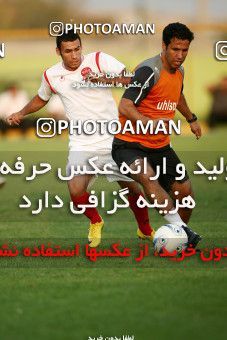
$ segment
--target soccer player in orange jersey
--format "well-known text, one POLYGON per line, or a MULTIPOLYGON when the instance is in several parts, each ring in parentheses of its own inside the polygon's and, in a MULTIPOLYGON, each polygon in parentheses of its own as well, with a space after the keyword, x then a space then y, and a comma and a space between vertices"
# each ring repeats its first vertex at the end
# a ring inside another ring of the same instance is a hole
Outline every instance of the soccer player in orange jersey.
MULTIPOLYGON (((198 140, 201 136, 201 129, 197 119, 196 115, 192 113, 187 104, 183 92, 183 81, 184 73, 182 65, 187 56, 190 44, 194 38, 193 34, 185 24, 177 23, 170 23, 163 31, 162 53, 139 64, 131 81, 131 85, 136 82, 142 86, 138 87, 129 86, 125 92, 119 106, 120 118, 123 132, 126 121, 129 119, 134 127, 136 125, 136 121, 141 120, 145 126, 151 119, 155 124, 160 120, 167 121, 174 118, 176 107, 188 122, 192 132, 198 140)), ((153 203, 153 199, 150 195, 154 194, 159 204, 163 203, 167 198, 168 204, 164 218, 170 223, 180 223, 188 235, 188 243, 195 247, 202 238, 187 226, 192 210, 187 208, 180 208, 177 213, 170 213, 174 208, 174 192, 178 190, 179 194, 177 197, 180 201, 183 197, 190 195, 193 196, 192 187, 187 172, 182 180, 178 181, 174 178, 179 175, 176 171, 176 167, 180 162, 178 157, 170 145, 170 136, 162 133, 152 134, 134 134, 129 131, 128 132, 116 134, 113 144, 112 156, 120 168, 123 161, 129 165, 131 169, 135 169, 139 161, 143 170, 144 159, 147 158, 148 164, 148 170, 146 174, 142 171, 138 174, 132 174, 131 177, 142 185, 147 198, 153 203), (150 180, 149 178, 154 176, 157 165, 162 166, 164 156, 166 159, 166 174, 162 175, 162 168, 161 174, 157 180, 150 180)))

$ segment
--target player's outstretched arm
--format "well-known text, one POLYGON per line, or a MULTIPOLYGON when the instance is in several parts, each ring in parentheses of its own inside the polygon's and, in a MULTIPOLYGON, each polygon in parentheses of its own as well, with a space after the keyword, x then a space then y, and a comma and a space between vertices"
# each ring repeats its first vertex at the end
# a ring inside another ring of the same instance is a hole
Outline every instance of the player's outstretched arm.
POLYGON ((9 125, 19 125, 26 115, 30 114, 31 113, 36 112, 46 105, 47 103, 47 101, 42 100, 37 94, 23 109, 17 112, 10 115, 6 120, 9 125))
POLYGON ((180 99, 177 106, 178 111, 185 117, 188 122, 189 122, 192 133, 194 133, 197 139, 199 139, 202 135, 202 133, 200 125, 197 120, 197 117, 195 121, 194 118, 195 117, 196 117, 191 111, 189 108, 183 93, 182 93, 180 97, 180 99))

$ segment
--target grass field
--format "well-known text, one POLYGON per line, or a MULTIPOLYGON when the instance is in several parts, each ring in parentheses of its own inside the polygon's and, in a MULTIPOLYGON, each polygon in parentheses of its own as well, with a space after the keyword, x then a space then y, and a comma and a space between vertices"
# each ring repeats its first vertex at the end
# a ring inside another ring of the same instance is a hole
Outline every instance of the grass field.
MULTIPOLYGON (((120 337, 133 334, 136 340, 163 339, 226 339, 226 284, 227 274, 226 257, 219 262, 205 263, 194 257, 181 262, 172 262, 167 259, 156 258, 151 255, 139 263, 131 259, 99 259, 96 263, 88 260, 85 256, 70 259, 42 258, 26 258, 22 256, 15 258, 0 258, 1 272, 0 288, 1 304, 0 339, 85 339, 99 337, 120 337)), ((29 211, 17 208, 23 194, 26 194, 34 201, 41 197, 44 190, 61 195, 66 201, 68 197, 66 184, 58 182, 52 172, 30 183, 24 180, 25 176, 8 176, 5 187, 1 189, 0 210, 0 238, 2 243, 30 246, 49 242, 63 245, 86 242, 88 220, 80 216, 70 216, 66 208, 59 210, 47 209, 37 216, 31 216, 29 211)), ((224 174, 214 182, 209 182, 206 177, 191 176, 196 196, 196 205, 190 225, 205 237, 200 247, 227 246, 227 233, 226 229, 227 213, 227 184, 224 174)), ((34 140, 30 139, 2 140, 0 146, 1 158, 13 165, 17 156, 21 156, 26 168, 26 176, 31 171, 31 164, 38 164, 41 160, 64 168, 67 157, 67 140, 59 138, 51 140, 34 140)), ((191 174, 197 160, 202 160, 206 166, 218 163, 218 158, 223 155, 227 160, 226 131, 222 129, 209 133, 198 142, 191 136, 174 137, 173 144, 191 174)), ((125 208, 113 215, 106 215, 104 210, 100 209, 105 219, 106 227, 103 234, 104 238, 103 248, 120 239, 122 244, 134 246, 135 252, 140 243, 135 237, 136 226, 132 214, 125 208)), ((114 184, 107 184, 106 179, 100 179, 93 185, 97 193, 104 188, 110 193, 118 187, 114 184)), ((163 223, 163 219, 154 211, 150 211, 151 222, 156 228, 163 223)))
MULTIPOLYGON (((138 251, 140 242, 136 240, 136 227, 132 213, 124 209, 112 216, 105 213, 104 209, 100 209, 106 223, 104 231, 103 248, 120 239, 122 245, 131 245, 134 251, 132 259, 101 259, 94 263, 83 256, 71 259, 41 258, 0 258, 1 275, 0 286, 1 305, 0 320, 0 340, 49 339, 70 339, 82 340, 99 337, 120 337, 133 334, 136 340, 189 339, 226 339, 226 300, 227 296, 226 283, 227 275, 226 257, 219 262, 204 263, 196 257, 180 262, 172 262, 167 259, 156 258, 151 255, 139 263, 134 260, 138 251)), ((20 247, 24 246, 51 242, 51 244, 72 245, 77 242, 84 245, 86 241, 88 222, 83 216, 70 216, 66 207, 60 210, 47 209, 37 216, 32 216, 30 211, 18 208, 22 195, 26 194, 35 203, 47 189, 52 195, 59 194, 66 202, 68 198, 67 185, 56 180, 54 173, 56 167, 65 167, 67 156, 67 140, 60 138, 48 140, 26 139, 0 139, 0 159, 14 165, 17 156, 21 156, 26 168, 26 176, 31 172, 31 164, 42 162, 50 162, 54 171, 30 183, 25 181, 25 176, 7 176, 7 184, 0 190, 0 244, 7 243, 20 247)), ((205 237, 200 247, 227 246, 227 183, 223 174, 216 182, 209 182, 206 177, 191 176, 196 197, 196 205, 190 225, 205 237)), ((40 54, 34 53, 28 42, 20 42, 20 49, 16 44, 2 62, 1 76, 3 81, 15 80, 32 95, 36 93, 43 70, 57 61, 53 51, 53 56, 40 44, 40 54)), ((207 85, 218 80, 225 71, 225 63, 218 63, 213 57, 212 49, 201 53, 192 53, 186 63, 185 93, 192 108, 203 119, 211 103, 205 89, 207 85)), ((175 137, 173 144, 191 174, 196 162, 200 160, 211 166, 218 163, 220 156, 227 158, 226 130, 222 129, 206 134, 199 142, 190 136, 175 137)), ((148 55, 141 56, 136 52, 128 57, 127 50, 113 54, 124 62, 130 70, 148 55)), ((109 207, 111 204, 111 192, 118 187, 114 184, 107 184, 106 179, 98 179, 93 186, 97 193, 104 188, 110 193, 109 207)), ((151 222, 156 228, 163 224, 163 220, 155 211, 150 211, 151 222)), ((119 92, 115 91, 115 97, 119 97, 119 92)))

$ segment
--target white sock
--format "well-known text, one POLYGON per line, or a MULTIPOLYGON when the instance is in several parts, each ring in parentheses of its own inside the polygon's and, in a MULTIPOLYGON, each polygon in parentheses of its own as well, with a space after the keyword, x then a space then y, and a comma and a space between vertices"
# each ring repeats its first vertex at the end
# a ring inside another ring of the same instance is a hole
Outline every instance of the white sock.
MULTIPOLYGON (((182 220, 179 214, 178 213, 170 214, 170 212, 169 212, 165 215, 164 216, 165 220, 172 224, 178 223, 182 225, 186 226, 186 225, 182 220)), ((176 209, 174 208, 171 211, 176 209)))

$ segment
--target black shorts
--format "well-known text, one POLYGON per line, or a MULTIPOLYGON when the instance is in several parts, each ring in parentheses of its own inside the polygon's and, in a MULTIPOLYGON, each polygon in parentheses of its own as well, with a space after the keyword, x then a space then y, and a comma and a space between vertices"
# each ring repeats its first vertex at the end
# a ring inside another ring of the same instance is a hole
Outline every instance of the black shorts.
MULTIPOLYGON (((131 165, 136 159, 141 158, 147 158, 147 162, 151 165, 154 171, 155 171, 158 164, 160 167, 161 173, 158 179, 161 186, 168 192, 171 190, 172 184, 176 181, 175 177, 179 177, 179 173, 177 173, 176 168, 177 164, 182 163, 172 148, 168 145, 164 147, 157 149, 153 149, 144 147, 138 143, 131 142, 127 142, 116 138, 114 138, 112 150, 112 156, 119 168, 124 161, 127 165, 131 165), (163 160, 164 156, 166 159, 166 174, 163 174, 163 160)), ((184 178, 176 182, 183 183, 189 179, 188 173, 186 171, 184 178)))

